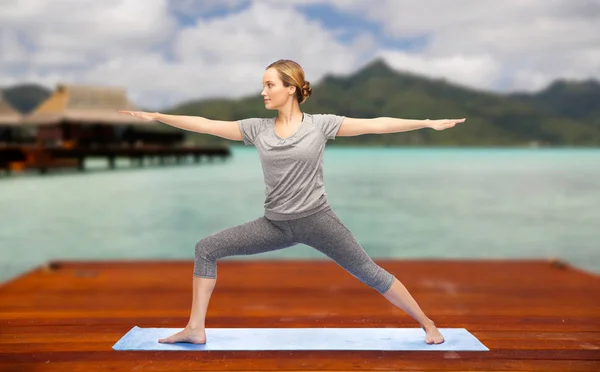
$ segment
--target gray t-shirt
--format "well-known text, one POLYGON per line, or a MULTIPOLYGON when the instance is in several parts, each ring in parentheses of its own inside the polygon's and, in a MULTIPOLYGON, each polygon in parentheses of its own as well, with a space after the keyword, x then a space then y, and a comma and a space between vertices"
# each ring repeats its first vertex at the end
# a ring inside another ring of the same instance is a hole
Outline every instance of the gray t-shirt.
POLYGON ((272 220, 287 220, 305 217, 329 207, 323 183, 323 154, 326 142, 334 139, 344 117, 330 114, 312 114, 304 113, 304 118, 296 133, 285 139, 279 137, 274 130, 275 118, 251 118, 238 121, 245 145, 254 145, 258 150, 263 170, 265 186, 265 217, 272 220))

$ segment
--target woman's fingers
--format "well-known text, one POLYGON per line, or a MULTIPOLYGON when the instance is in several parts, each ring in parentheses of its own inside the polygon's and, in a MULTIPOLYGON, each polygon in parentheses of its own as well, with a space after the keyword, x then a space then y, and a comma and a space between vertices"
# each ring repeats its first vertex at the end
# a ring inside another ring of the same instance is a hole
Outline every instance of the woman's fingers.
POLYGON ((136 117, 147 120, 152 120, 150 113, 141 111, 132 111, 124 110, 120 110, 117 112, 124 114, 130 115, 136 117))
POLYGON ((436 130, 442 130, 453 127, 458 123, 464 122, 467 118, 463 118, 461 119, 441 119, 436 121, 435 123, 432 127, 436 130))
POLYGON ((442 122, 446 125, 452 127, 459 123, 461 123, 465 121, 467 119, 465 118, 461 119, 446 119, 442 122))

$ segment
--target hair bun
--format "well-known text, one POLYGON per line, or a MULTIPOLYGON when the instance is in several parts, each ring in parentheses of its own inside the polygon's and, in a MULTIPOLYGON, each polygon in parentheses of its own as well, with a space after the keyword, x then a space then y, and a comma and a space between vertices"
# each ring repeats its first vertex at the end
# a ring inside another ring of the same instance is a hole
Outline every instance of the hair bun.
POLYGON ((312 93, 312 88, 310 87, 310 83, 307 81, 305 81, 304 85, 303 85, 301 90, 302 94, 302 96, 308 98, 312 93))

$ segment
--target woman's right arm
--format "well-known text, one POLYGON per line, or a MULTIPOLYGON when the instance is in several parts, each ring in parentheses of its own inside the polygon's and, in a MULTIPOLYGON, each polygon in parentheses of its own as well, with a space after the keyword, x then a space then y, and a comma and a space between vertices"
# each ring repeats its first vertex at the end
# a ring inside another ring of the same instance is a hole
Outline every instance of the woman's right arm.
POLYGON ((241 141, 243 140, 237 121, 223 121, 213 120, 197 116, 172 115, 159 113, 154 113, 138 111, 119 111, 120 113, 127 114, 146 120, 155 120, 177 128, 189 131, 217 136, 227 139, 241 141))

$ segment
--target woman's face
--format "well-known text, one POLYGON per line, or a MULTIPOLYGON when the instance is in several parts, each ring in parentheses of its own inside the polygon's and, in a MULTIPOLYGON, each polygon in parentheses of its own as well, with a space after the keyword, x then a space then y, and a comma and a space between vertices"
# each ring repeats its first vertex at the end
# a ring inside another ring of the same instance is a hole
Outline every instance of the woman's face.
POLYGON ((285 87, 279 77, 276 69, 270 68, 265 71, 263 78, 263 88, 261 95, 263 96, 266 109, 276 109, 283 106, 289 99, 293 99, 293 95, 289 95, 293 87, 285 87))

